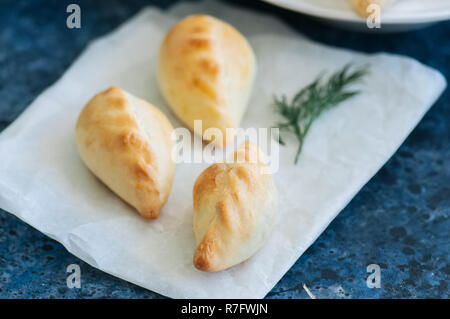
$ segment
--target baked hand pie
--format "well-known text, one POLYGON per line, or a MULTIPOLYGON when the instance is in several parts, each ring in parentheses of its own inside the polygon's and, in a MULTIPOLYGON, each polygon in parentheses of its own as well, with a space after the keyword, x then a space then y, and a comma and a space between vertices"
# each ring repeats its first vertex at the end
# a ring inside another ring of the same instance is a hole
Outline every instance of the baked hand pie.
POLYGON ((244 142, 230 158, 224 163, 216 163, 204 170, 196 180, 193 191, 194 212, 193 223, 194 238, 197 244, 193 259, 194 266, 201 271, 214 272, 226 269, 246 260, 259 250, 264 244, 271 232, 277 216, 277 196, 275 187, 267 166, 262 162, 263 156, 259 148, 250 142, 244 142))
POLYGON ((226 128, 238 128, 247 106, 255 76, 256 66, 254 53, 248 42, 234 27, 223 21, 207 15, 193 15, 186 18, 171 28, 163 41, 159 51, 157 77, 162 94, 173 111, 190 129, 194 131, 194 120, 202 120, 202 132, 195 131, 202 134, 207 128, 215 128, 221 136, 207 137, 203 136, 206 140, 210 140, 220 146, 225 146, 232 138, 231 134, 227 140, 226 133, 226 128))
POLYGON ((151 219, 157 218, 161 208, 168 199, 174 175, 175 165, 171 157, 172 142, 171 137, 172 127, 165 115, 154 106, 132 95, 117 87, 112 87, 95 95, 86 105, 79 116, 76 126, 76 140, 80 156, 88 168, 105 184, 115 193, 132 206, 144 217, 151 219))
POLYGON ((388 6, 396 1, 397 0, 351 0, 355 10, 359 15, 363 17, 367 17, 371 15, 372 14, 371 12, 367 12, 368 7, 372 4, 375 4, 379 5, 381 10, 382 10, 388 6))

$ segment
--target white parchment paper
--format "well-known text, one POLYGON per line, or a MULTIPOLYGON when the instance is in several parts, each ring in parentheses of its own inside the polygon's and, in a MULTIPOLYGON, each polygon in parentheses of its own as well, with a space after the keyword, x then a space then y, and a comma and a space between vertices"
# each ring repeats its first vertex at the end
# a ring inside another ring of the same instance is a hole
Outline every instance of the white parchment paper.
POLYGON ((212 1, 200 3, 181 4, 164 13, 153 8, 146 9, 111 34, 93 42, 58 82, 43 92, 10 127, 0 135, 0 207, 63 244, 72 253, 93 266, 113 275, 167 296, 182 298, 263 298, 358 191, 394 153, 446 86, 444 78, 437 72, 409 58, 385 54, 368 55, 332 48, 311 42, 273 18, 212 1), (192 231, 192 189, 195 179, 208 164, 178 164, 171 196, 156 221, 146 221, 96 179, 80 161, 74 139, 74 128, 79 112, 93 94, 112 85, 119 86, 159 106, 175 127, 183 126, 170 112, 158 90, 155 76, 156 58, 160 42, 169 27, 181 18, 190 13, 209 13, 230 22, 248 38, 256 53, 259 70, 252 97, 242 127, 271 127, 275 119, 270 105, 273 94, 293 95, 300 88, 309 83, 323 70, 334 71, 349 62, 371 64, 371 75, 366 78, 363 94, 324 114, 312 127, 297 166, 292 165, 296 149, 296 141, 287 139, 287 146, 281 148, 280 168, 274 177, 280 196, 280 215, 272 236, 263 249, 247 261, 229 270, 217 273, 202 273, 192 266, 192 257, 195 247, 192 231))

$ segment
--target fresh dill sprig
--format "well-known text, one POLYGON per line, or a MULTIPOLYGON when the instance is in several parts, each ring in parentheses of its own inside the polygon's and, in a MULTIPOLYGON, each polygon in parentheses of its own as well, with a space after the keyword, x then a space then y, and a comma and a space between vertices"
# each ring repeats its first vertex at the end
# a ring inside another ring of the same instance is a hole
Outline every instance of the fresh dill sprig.
MULTIPOLYGON (((294 133, 298 140, 299 144, 295 159, 295 164, 297 163, 304 143, 304 140, 312 124, 324 111, 336 106, 342 102, 351 98, 360 93, 360 91, 354 90, 347 90, 348 86, 361 80, 368 72, 369 65, 364 65, 352 71, 352 64, 348 64, 340 70, 333 74, 324 82, 322 74, 313 82, 304 88, 293 97, 290 102, 284 94, 279 98, 275 96, 273 104, 275 111, 285 120, 274 126, 279 128, 281 134, 282 131, 294 133)), ((279 135, 279 143, 285 146, 284 142, 279 135)))

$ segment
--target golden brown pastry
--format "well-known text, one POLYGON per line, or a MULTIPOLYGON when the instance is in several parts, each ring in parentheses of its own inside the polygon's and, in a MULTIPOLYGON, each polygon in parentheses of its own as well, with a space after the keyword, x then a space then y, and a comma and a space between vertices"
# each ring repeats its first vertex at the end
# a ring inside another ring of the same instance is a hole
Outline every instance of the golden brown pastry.
POLYGON ((258 147, 250 142, 244 142, 226 163, 218 163, 214 164, 201 173, 194 186, 193 193, 194 209, 193 228, 195 240, 197 244, 193 260, 194 266, 200 270, 210 272, 224 270, 249 258, 262 247, 271 232, 277 216, 277 196, 271 173, 267 174, 268 167, 262 162, 262 156, 258 147))
POLYGON ((225 129, 238 127, 246 109, 254 79, 256 66, 254 54, 248 42, 234 27, 216 18, 206 15, 194 15, 186 18, 174 26, 167 34, 161 46, 158 61, 158 80, 161 91, 174 113, 192 130, 194 129, 194 120, 202 120, 203 131, 208 128, 218 128, 224 137, 213 142, 221 146, 227 143, 225 129))
POLYGON ((76 125, 76 141, 81 158, 89 169, 114 192, 138 211, 143 217, 152 219, 157 218, 161 208, 168 198, 174 175, 175 165, 171 157, 172 142, 171 137, 172 127, 166 116, 155 107, 143 100, 137 98, 117 87, 112 87, 92 97, 82 111, 76 125))
POLYGON ((382 10, 394 2, 396 1, 394 0, 351 0, 355 10, 359 15, 363 17, 367 17, 371 15, 373 13, 367 11, 368 6, 372 4, 377 4, 379 5, 381 10, 382 10))

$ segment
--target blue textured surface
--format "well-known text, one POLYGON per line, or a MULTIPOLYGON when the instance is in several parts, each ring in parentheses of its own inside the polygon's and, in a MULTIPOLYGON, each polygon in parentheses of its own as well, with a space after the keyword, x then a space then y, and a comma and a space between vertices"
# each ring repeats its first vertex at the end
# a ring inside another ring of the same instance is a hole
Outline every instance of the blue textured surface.
MULTIPOLYGON (((448 298, 450 270, 449 252, 450 174, 450 96, 448 89, 399 150, 369 183, 357 195, 268 295, 269 298, 309 298, 301 286, 304 282, 318 298, 411 298, 448 298), (366 266, 372 263, 381 265, 382 286, 379 290, 366 287, 366 266)), ((30 1, 0 0, 0 131, 12 122, 41 91, 57 80, 83 49, 89 41, 110 31, 126 20, 144 6, 153 3, 166 8, 173 1, 75 1, 82 7, 82 30, 70 30, 65 27, 67 1, 30 1)), ((0 210, 0 298, 157 298, 162 296, 106 274, 90 266, 68 253, 62 246, 6 212, 0 210), (73 263, 80 264, 82 273, 82 289, 68 289, 66 285, 66 266, 73 263)), ((311 38, 324 43, 368 52, 387 51, 411 56, 439 70, 450 79, 450 22, 445 22, 424 30, 402 34, 380 35, 360 34, 331 29, 303 16, 269 6, 258 1, 244 1, 248 7, 273 13, 311 38)))

